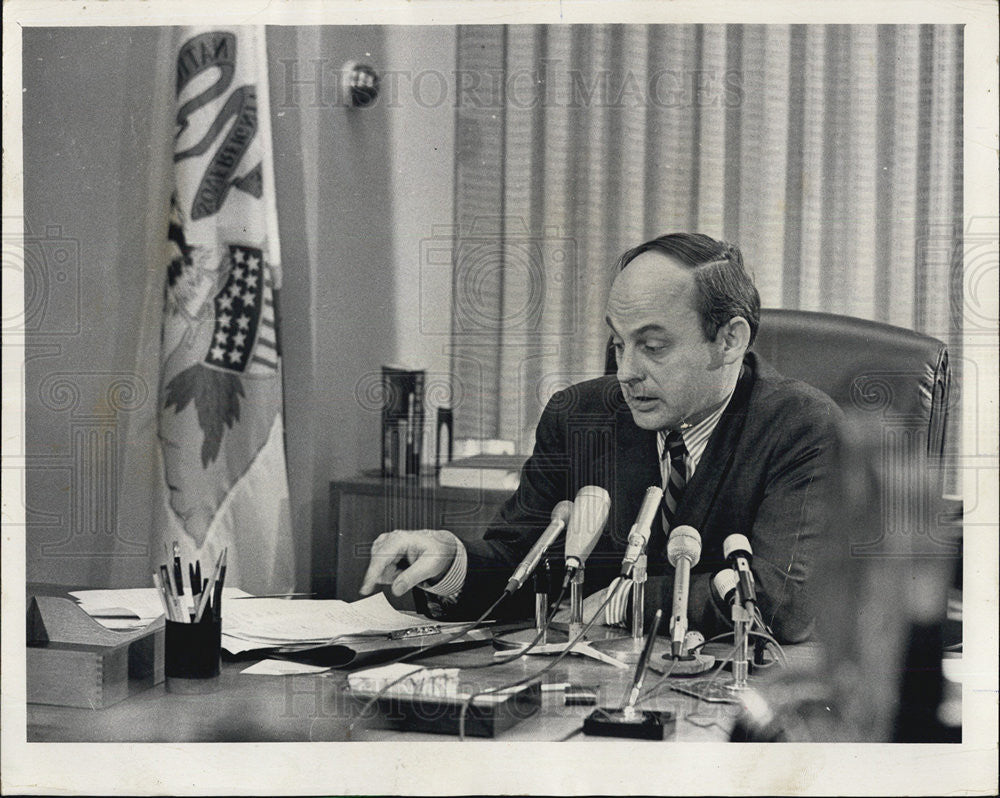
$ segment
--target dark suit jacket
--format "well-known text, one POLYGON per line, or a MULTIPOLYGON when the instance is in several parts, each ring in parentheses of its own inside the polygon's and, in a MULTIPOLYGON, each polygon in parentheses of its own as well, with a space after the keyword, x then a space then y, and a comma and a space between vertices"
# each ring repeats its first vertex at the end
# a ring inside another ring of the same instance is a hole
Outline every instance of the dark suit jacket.
MULTIPOLYGON (((729 534, 742 533, 752 542, 759 608, 780 641, 795 642, 809 636, 813 614, 806 586, 819 553, 830 505, 827 499, 836 452, 837 426, 843 414, 829 397, 801 382, 784 378, 758 356, 748 352, 734 395, 713 433, 677 510, 676 523, 693 526, 702 536, 702 558, 692 571, 689 604, 690 627, 709 635, 728 627, 728 619, 711 595, 710 579, 725 566, 722 543, 729 534)), ((445 611, 455 617, 475 617, 499 595, 512 571, 547 524, 554 505, 590 483, 607 488, 612 498, 608 523, 586 566, 585 595, 607 586, 618 573, 627 537, 648 486, 661 484, 655 432, 637 428, 615 377, 602 377, 557 392, 548 402, 537 427, 535 449, 522 470, 520 485, 481 538, 466 541, 469 573, 457 603, 445 611)), ((673 571, 666 558, 666 538, 658 516, 647 549, 650 577, 646 590, 646 618, 661 605, 670 614, 673 571)), ((499 617, 528 616, 532 605, 530 583, 502 605, 499 617)), ((553 554, 554 579, 561 582, 561 555, 553 554)))

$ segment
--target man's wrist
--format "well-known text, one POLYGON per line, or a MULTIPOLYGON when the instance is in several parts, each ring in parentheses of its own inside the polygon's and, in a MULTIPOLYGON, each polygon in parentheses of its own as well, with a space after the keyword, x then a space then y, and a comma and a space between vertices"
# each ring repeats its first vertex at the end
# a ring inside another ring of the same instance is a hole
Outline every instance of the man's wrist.
POLYGON ((456 538, 457 544, 457 551, 450 567, 442 577, 433 584, 423 583, 417 586, 426 592, 443 598, 456 596, 461 590, 467 575, 468 555, 463 543, 456 538))

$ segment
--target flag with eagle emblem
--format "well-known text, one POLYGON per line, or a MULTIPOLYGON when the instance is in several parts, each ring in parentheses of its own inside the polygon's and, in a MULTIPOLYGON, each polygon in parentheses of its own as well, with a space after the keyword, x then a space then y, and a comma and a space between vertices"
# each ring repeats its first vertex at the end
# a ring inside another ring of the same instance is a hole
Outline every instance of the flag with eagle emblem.
POLYGON ((158 427, 164 474, 166 521, 153 548, 153 562, 162 562, 163 543, 180 542, 184 559, 212 565, 223 547, 229 548, 227 582, 254 593, 282 592, 293 588, 292 540, 282 418, 282 381, 277 306, 281 283, 267 91, 267 62, 263 27, 227 27, 206 29, 180 29, 176 49, 176 122, 173 161, 174 188, 169 222, 161 349, 158 427))

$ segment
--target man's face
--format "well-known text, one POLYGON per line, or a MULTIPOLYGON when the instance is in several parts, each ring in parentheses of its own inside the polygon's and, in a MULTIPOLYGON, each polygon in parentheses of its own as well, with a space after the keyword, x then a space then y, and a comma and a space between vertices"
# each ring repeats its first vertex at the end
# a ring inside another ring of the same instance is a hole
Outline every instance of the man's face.
POLYGON ((669 256, 658 252, 645 252, 633 259, 614 281, 606 308, 606 320, 611 330, 617 357, 617 375, 636 424, 642 429, 653 430, 676 428, 684 421, 695 422, 725 398, 731 388, 722 358, 720 345, 705 338, 697 305, 697 290, 692 271, 669 256))

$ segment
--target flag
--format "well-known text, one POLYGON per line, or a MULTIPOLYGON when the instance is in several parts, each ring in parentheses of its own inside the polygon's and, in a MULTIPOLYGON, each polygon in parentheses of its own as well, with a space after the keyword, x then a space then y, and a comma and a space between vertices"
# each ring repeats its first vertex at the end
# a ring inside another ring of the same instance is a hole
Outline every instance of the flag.
POLYGON ((153 562, 163 561, 163 545, 178 540, 185 560, 201 559, 203 572, 214 564, 221 549, 228 546, 227 584, 255 593, 281 592, 293 588, 293 552, 283 434, 281 352, 276 309, 281 282, 268 105, 266 46, 262 27, 224 27, 207 29, 181 28, 173 51, 176 122, 173 157, 173 191, 168 222, 158 400, 158 430, 162 465, 163 517, 152 551, 153 562))

